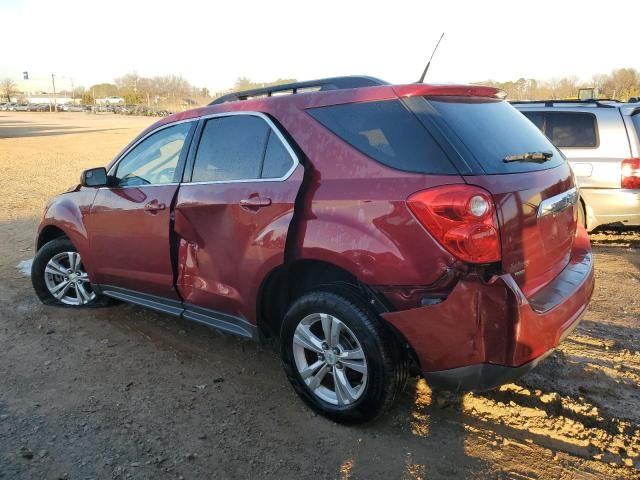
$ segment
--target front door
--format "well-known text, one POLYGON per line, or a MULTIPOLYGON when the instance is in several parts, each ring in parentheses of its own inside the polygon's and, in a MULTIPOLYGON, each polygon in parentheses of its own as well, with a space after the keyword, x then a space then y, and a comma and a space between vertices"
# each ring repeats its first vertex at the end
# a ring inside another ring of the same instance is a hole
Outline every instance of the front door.
POLYGON ((112 186, 99 189, 86 222, 94 268, 94 282, 102 286, 115 287, 167 298, 178 299, 174 286, 174 275, 170 254, 170 209, 177 191, 188 146, 187 140, 195 122, 186 122, 165 127, 144 138, 125 154, 117 164, 110 179, 112 186))
POLYGON ((233 329, 243 322, 255 323, 256 299, 262 281, 270 270, 283 263, 286 237, 293 214, 295 200, 303 179, 303 170, 294 152, 268 117, 253 113, 241 113, 205 119, 199 143, 194 157, 192 173, 180 187, 175 206, 175 231, 179 238, 177 287, 185 303, 185 316, 211 323, 202 319, 209 315, 222 320, 216 326, 242 334, 246 333, 233 329))

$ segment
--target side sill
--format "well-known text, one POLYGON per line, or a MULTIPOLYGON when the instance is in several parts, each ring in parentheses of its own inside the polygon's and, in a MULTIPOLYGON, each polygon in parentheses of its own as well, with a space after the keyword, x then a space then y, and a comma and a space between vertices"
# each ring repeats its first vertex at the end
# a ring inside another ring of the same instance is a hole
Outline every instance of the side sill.
POLYGON ((158 311, 176 316, 180 316, 184 310, 180 301, 165 298, 118 287, 106 285, 92 285, 95 292, 120 300, 138 305, 158 311))
POLYGON ((103 285, 91 284, 96 293, 165 313, 203 324, 221 331, 254 340, 258 340, 258 330, 256 326, 239 317, 181 302, 177 300, 169 299, 109 285, 103 285))
POLYGON ((220 312, 209 310, 189 304, 185 304, 185 308, 182 314, 183 318, 207 325, 216 329, 243 337, 257 340, 258 336, 257 327, 242 318, 220 312))

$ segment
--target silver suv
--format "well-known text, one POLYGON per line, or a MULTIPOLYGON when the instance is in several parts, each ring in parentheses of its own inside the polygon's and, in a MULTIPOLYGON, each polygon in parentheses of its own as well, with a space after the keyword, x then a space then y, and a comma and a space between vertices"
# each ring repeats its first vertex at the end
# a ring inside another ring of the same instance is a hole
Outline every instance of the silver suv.
POLYGON ((589 231, 606 224, 640 226, 640 103, 624 103, 602 100, 576 101, 566 100, 511 102, 518 109, 534 123, 564 154, 573 168, 581 194, 581 208, 579 214, 583 223, 589 231))

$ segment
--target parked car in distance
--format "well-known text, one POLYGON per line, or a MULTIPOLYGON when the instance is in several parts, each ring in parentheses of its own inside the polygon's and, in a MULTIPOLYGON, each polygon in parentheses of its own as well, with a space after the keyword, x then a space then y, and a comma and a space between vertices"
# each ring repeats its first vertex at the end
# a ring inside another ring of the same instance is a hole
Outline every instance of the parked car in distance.
POLYGON ((25 104, 17 104, 14 109, 16 111, 29 111, 29 104, 23 103, 25 104))
POLYGON ((288 380, 303 400, 321 414, 344 423, 365 421, 386 410, 403 388, 410 370, 422 374, 433 387, 459 391, 488 389, 516 379, 534 367, 576 326, 592 295, 594 280, 591 250, 586 232, 577 222, 577 190, 568 163, 546 137, 503 98, 504 93, 491 87, 417 84, 391 85, 370 77, 340 77, 229 94, 204 107, 163 118, 142 132, 107 166, 84 171, 78 186, 48 201, 38 232, 31 281, 43 303, 71 308, 100 306, 115 298, 199 322, 242 337, 277 339, 288 380))
POLYGON ((532 121, 563 153, 573 168, 580 190, 580 221, 590 231, 601 225, 612 224, 640 227, 640 105, 599 100, 571 101, 550 100, 531 102, 511 102, 514 106, 532 121))

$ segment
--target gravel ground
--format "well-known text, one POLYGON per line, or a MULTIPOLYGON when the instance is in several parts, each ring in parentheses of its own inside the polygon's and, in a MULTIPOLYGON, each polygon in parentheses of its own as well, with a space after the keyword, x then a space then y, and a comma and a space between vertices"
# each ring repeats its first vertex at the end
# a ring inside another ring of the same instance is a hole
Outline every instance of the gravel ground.
POLYGON ((6 207, 0 211, 0 477, 9 479, 208 478, 324 478, 331 479, 512 478, 640 479, 640 231, 606 232, 592 235, 596 261, 597 290, 582 323, 554 354, 521 380, 486 394, 434 395, 423 381, 412 380, 397 406, 383 418, 364 426, 342 427, 314 414, 292 393, 273 348, 231 337, 188 322, 124 304, 102 309, 75 311, 41 306, 32 291, 29 278, 16 267, 33 256, 34 233, 45 199, 73 183, 83 168, 104 164, 151 120, 79 114, 0 113, 0 178, 6 207))

